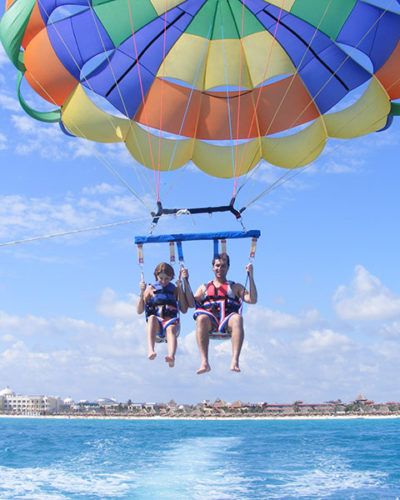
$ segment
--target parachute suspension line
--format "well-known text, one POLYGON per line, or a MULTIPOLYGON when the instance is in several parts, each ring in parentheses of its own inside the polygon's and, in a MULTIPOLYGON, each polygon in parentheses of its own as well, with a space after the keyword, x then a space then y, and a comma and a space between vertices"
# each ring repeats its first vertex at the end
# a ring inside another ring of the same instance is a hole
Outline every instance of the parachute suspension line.
MULTIPOLYGON (((334 0, 330 0, 325 8, 320 20, 314 31, 309 43, 308 44, 299 63, 296 68, 287 89, 282 97, 269 125, 268 129, 265 135, 267 135, 276 118, 276 117, 284 102, 286 97, 290 90, 300 67, 303 62, 316 35, 320 26, 324 20, 331 5, 334 0)), ((278 29, 282 23, 281 19, 283 15, 286 0, 283 0, 283 3, 278 15, 274 18, 276 22, 274 30, 273 37, 275 43, 271 44, 271 48, 268 55, 268 61, 264 73, 263 79, 265 80, 271 63, 273 49, 276 43, 276 38, 278 29)), ((250 137, 251 130, 256 119, 258 106, 261 96, 262 87, 260 87, 257 93, 257 96, 253 114, 247 138, 249 139, 250 137)), ((238 191, 239 193, 241 190, 259 167, 252 170, 250 176, 246 175, 243 182, 238 191)), ((293 121, 292 126, 296 123, 298 117, 293 121)), ((248 146, 247 144, 243 152, 243 156, 248 146)), ((246 0, 240 0, 243 2, 246 0)))
MULTIPOLYGON (((126 104, 123 94, 121 91, 119 83, 113 68, 112 62, 110 58, 105 44, 98 26, 92 3, 88 0, 88 4, 96 30, 98 37, 103 48, 104 53, 114 81, 112 88, 116 88, 119 97, 123 106, 124 110, 126 116, 129 117, 129 113, 126 104)), ((141 185, 143 191, 145 191, 143 179, 149 187, 152 191, 152 187, 147 181, 147 179, 141 169, 135 169, 135 173, 138 180, 141 185)), ((144 164, 144 158, 142 150, 141 152, 141 147, 138 141, 132 125, 132 121, 128 118, 129 127, 132 133, 136 145, 141 156, 142 161, 144 164)), ((85 76, 85 81, 93 92, 92 88, 85 76)), ((111 125, 112 125, 112 121, 107 117, 111 125)), ((111 91, 109 89, 108 93, 111 91)))
MULTIPOLYGON (((97 158, 105 167, 110 172, 125 186, 135 199, 141 203, 146 209, 146 210, 150 211, 150 208, 145 202, 133 189, 127 182, 111 165, 105 158, 102 154, 98 153, 96 149, 94 154, 97 158)), ((55 105, 56 103, 53 98, 35 77, 31 75, 32 79, 48 97, 55 105)), ((84 139, 88 140, 85 134, 75 122, 74 125, 84 139)))
MULTIPOLYGON (((238 105, 236 123, 235 151, 235 158, 234 163, 235 167, 234 172, 234 181, 233 188, 232 197, 236 197, 237 193, 238 179, 238 166, 240 165, 239 160, 239 146, 238 142, 240 122, 241 110, 242 82, 242 72, 244 49, 242 41, 244 34, 245 5, 245 1, 242 2, 241 17, 241 29, 239 30, 235 21, 235 26, 238 34, 240 43, 239 73, 239 82, 238 105)), ((230 4, 228 4, 232 14, 232 18, 235 20, 233 13, 232 8, 230 4)))
MULTIPOLYGON (((97 158, 112 174, 116 176, 119 180, 141 204, 145 206, 146 210, 150 210, 150 209, 143 200, 122 177, 118 174, 116 172, 102 154, 98 153, 96 149, 94 154, 97 158)), ((54 29, 58 37, 64 46, 77 68, 77 69, 81 70, 81 69, 73 54, 71 52, 63 37, 57 28, 56 24, 53 22, 49 23, 54 29)), ((47 95, 50 101, 56 105, 57 105, 55 100, 35 77, 32 73, 31 77, 42 91, 43 93, 47 95)), ((79 132, 84 139, 89 140, 84 132, 80 128, 77 124, 73 122, 73 124, 79 132)), ((49 16, 48 12, 43 4, 42 0, 38 0, 38 2, 45 13, 49 16)), ((84 79, 91 90, 93 90, 90 84, 85 77, 84 79)), ((108 118, 111 126, 113 126, 112 121, 108 118)))
POLYGON ((124 225, 132 224, 141 221, 147 220, 147 218, 137 218, 128 220, 94 226, 83 228, 67 231, 54 233, 32 237, 16 240, 5 242, 0 242, 0 247, 13 246, 20 244, 50 239, 54 239, 60 237, 64 237, 77 234, 86 232, 90 232, 104 229, 108 229, 124 225))
MULTIPOLYGON (((224 72, 226 91, 226 96, 228 107, 228 119, 230 139, 231 143, 233 142, 232 112, 231 111, 231 101, 229 95, 229 86, 227 70, 227 63, 228 63, 226 51, 226 42, 224 30, 224 23, 223 12, 221 2, 217 5, 221 10, 221 23, 222 45, 224 65, 224 72)), ((233 178, 235 172, 235 160, 233 146, 231 149, 232 175, 233 178)))
MULTIPOLYGON (((162 140, 163 120, 164 98, 164 84, 161 88, 160 103, 160 116, 159 125, 158 148, 158 160, 157 167, 156 190, 156 202, 160 201, 161 170, 161 144, 162 140)), ((164 5, 164 10, 163 43, 163 56, 162 60, 165 61, 166 53, 166 46, 167 24, 167 8, 168 10, 167 0, 165 0, 164 5)), ((163 65, 163 76, 165 82, 165 65, 163 65)))
MULTIPOLYGON (((249 202, 248 201, 247 205, 240 209, 239 212, 242 213, 250 206, 269 193, 286 183, 290 181, 297 176, 305 172, 305 171, 313 166, 312 164, 308 164, 300 169, 293 170, 289 170, 283 175, 277 179, 264 190, 257 196, 249 202)), ((363 111, 361 110, 353 116, 352 119, 348 120, 342 127, 338 128, 339 132, 341 130, 358 117, 363 111)), ((337 151, 342 144, 338 144, 335 146, 333 146, 331 152, 337 151)), ((372 107, 374 103, 372 103, 364 107, 364 110, 372 107)), ((378 122, 387 115, 385 114, 375 120, 378 122)), ((400 78, 395 81, 393 85, 397 85, 400 81, 400 78)), ((313 151, 319 147, 319 144, 312 150, 313 151)), ((300 164, 301 162, 307 157, 304 157, 300 160, 300 164)), ((391 85, 389 89, 393 86, 391 85)))
MULTIPOLYGON (((273 33, 272 37, 273 41, 270 46, 266 63, 263 76, 263 81, 265 81, 267 77, 268 72, 270 68, 272 58, 272 54, 275 46, 277 44, 276 37, 282 16, 285 11, 285 4, 287 0, 282 0, 282 4, 279 10, 278 16, 277 16, 273 33)), ((253 107, 252 119, 251 120, 248 131, 247 139, 249 139, 255 121, 257 117, 257 110, 258 106, 261 96, 262 87, 261 85, 256 93, 256 100, 253 107)), ((249 142, 243 147, 240 163, 242 163, 243 158, 249 147, 249 142)), ((241 0, 243 7, 245 6, 245 0, 241 0)), ((253 161, 249 163, 248 172, 253 162, 253 161)), ((254 159, 257 154, 255 151, 253 158, 254 159)), ((236 192, 239 193, 241 189, 240 187, 236 192)))
MULTIPOLYGON (((299 63, 295 69, 295 73, 293 75, 285 92, 280 101, 269 125, 265 135, 267 135, 271 128, 294 82, 296 76, 309 50, 312 43, 318 32, 319 28, 324 20, 333 1, 334 0, 329 0, 319 21, 307 46, 299 63)), ((282 23, 281 19, 283 14, 284 4, 279 12, 278 16, 274 17, 276 23, 273 37, 276 44, 276 37, 278 30, 278 28, 282 23)), ((252 126, 256 118, 257 114, 256 112, 261 95, 261 86, 258 93, 251 123, 249 128, 248 139, 249 139, 252 126)), ((246 175, 244 180, 239 189, 239 192, 254 174, 254 172, 260 167, 256 167, 251 173, 250 176, 246 175)), ((273 46, 271 46, 268 61, 268 65, 266 68, 264 75, 264 80, 265 80, 271 59, 272 55, 273 46)), ((295 124, 298 118, 298 116, 293 122, 291 126, 295 124)), ((286 172, 282 177, 283 178, 287 176, 286 172)))
MULTIPOLYGON (((232 197, 228 205, 213 207, 177 208, 164 208, 161 200, 157 201, 157 211, 151 212, 153 218, 150 230, 150 236, 162 215, 190 215, 190 216, 207 213, 211 215, 211 214, 219 212, 229 212, 233 214, 237 220, 241 223, 243 230, 245 230, 239 211, 234 206, 237 197, 232 197)), ((210 43, 204 53, 204 58, 200 59, 197 65, 193 83, 186 106, 179 132, 179 135, 183 129, 188 112, 191 100, 195 89, 195 85, 197 81, 202 67, 206 61, 210 48, 210 43)), ((217 9, 215 9, 212 23, 210 25, 207 36, 210 40, 214 31, 217 14, 217 9)), ((175 142, 169 166, 169 170, 171 169, 173 160, 175 156, 177 148, 177 142, 175 142)), ((204 88, 204 80, 202 85, 204 88)))
MULTIPOLYGON (((186 103, 184 113, 182 118, 178 135, 181 135, 183 128, 185 124, 192 99, 196 87, 196 83, 199 79, 199 76, 201 68, 204 64, 208 54, 209 48, 208 46, 204 51, 204 55, 200 58, 198 60, 194 77, 190 91, 189 96, 186 103)), ((170 171, 172 167, 173 162, 175 158, 178 145, 178 141, 174 141, 174 144, 169 163, 168 167, 168 171, 170 171)), ((215 13, 214 16, 212 24, 211 22, 207 35, 208 40, 211 35, 215 22, 215 13)), ((182 215, 178 213, 177 215, 182 215)))
MULTIPOLYGON (((243 213, 245 209, 259 199, 286 182, 296 176, 308 169, 312 165, 306 165, 300 170, 292 175, 290 170, 284 174, 274 182, 258 196, 239 211, 243 213), (290 176, 290 179, 286 178, 290 176)), ((291 126, 293 126, 304 113, 311 103, 315 104, 315 100, 332 78, 334 78, 337 73, 348 60, 351 56, 346 56, 342 62, 325 83, 311 99, 311 101, 299 114, 294 120, 291 126)), ((361 38, 355 46, 356 49, 363 41, 368 34, 374 29, 376 25, 389 10, 390 9, 385 9, 373 24, 361 38)), ((258 169, 258 165, 247 177, 245 181, 239 189, 239 191, 243 188, 258 169)), ((348 121, 338 130, 342 129, 357 118, 357 117, 363 110, 361 110, 353 116, 351 120, 348 121)), ((324 141, 323 138, 315 147, 312 151, 318 149, 324 141)), ((296 74, 304 59, 305 54, 296 69, 296 74)), ((324 12, 324 18, 330 5, 333 0, 331 0, 324 12)), ((308 154, 298 162, 298 166, 303 162, 308 155, 308 154)), ((315 31, 309 45, 309 47, 316 35, 315 31)), ((365 109, 371 108, 371 104, 363 108, 365 109)), ((316 29, 316 31, 323 20, 322 18, 316 29)), ((281 105, 286 95, 286 92, 280 104, 281 105)), ((340 146, 337 146, 333 149, 335 150, 340 146)), ((395 83, 392 85, 396 85, 396 81, 395 83)), ((381 118, 385 116, 384 114, 381 118)))
MULTIPOLYGON (((148 113, 145 105, 145 97, 142 77, 141 70, 141 66, 139 58, 139 55, 136 38, 136 32, 134 26, 132 10, 131 2, 129 0, 128 2, 129 20, 130 22, 132 37, 134 48, 138 73, 141 97, 144 113, 148 113)), ((157 185, 157 181, 155 169, 155 163, 153 149, 151 140, 150 133, 146 127, 149 149, 150 159, 153 171, 154 171, 155 184, 157 185)), ((158 194, 156 188, 156 198, 158 202, 158 194)))

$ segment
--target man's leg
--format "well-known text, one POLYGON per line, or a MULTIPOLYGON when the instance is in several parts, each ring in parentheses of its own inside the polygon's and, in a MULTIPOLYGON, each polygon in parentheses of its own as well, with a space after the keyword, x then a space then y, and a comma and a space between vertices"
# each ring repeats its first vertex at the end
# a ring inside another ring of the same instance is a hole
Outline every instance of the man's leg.
POLYGON ((158 319, 153 314, 148 318, 147 325, 147 333, 148 355, 148 360, 154 360, 156 356, 156 353, 154 349, 155 345, 155 341, 156 335, 159 331, 160 327, 158 319))
POLYGON ((209 334, 212 327, 210 318, 204 314, 200 314, 196 319, 196 334, 197 342, 201 357, 201 367, 197 370, 197 374, 202 374, 207 372, 211 370, 208 360, 209 338, 209 334))
POLYGON ((165 356, 165 360, 169 365, 170 368, 174 367, 176 350, 177 350, 177 335, 179 326, 176 323, 167 327, 166 331, 167 341, 167 349, 168 353, 166 357, 165 356))
POLYGON ((239 363, 239 358, 244 338, 243 319, 241 315, 234 313, 228 321, 228 328, 231 333, 232 351, 232 359, 230 369, 235 372, 240 372, 239 363))

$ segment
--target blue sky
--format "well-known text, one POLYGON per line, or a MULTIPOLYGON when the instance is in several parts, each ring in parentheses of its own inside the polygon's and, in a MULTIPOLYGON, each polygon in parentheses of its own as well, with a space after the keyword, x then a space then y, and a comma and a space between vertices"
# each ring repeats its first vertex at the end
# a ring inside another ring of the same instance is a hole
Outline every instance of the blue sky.
MULTIPOLYGON (((262 231, 255 262, 255 276, 259 291, 259 304, 245 307, 246 338, 241 360, 242 374, 229 372, 230 343, 215 342, 211 347, 211 373, 200 377, 194 374, 199 362, 191 314, 183 318, 176 367, 171 371, 163 361, 164 346, 159 347, 159 356, 153 363, 146 359, 144 319, 134 314, 140 276, 133 239, 136 234, 147 234, 150 219, 145 209, 107 168, 111 165, 146 202, 154 209, 153 174, 130 159, 123 147, 98 145, 66 137, 57 127, 34 122, 22 112, 16 99, 14 69, 0 48, 0 243, 129 220, 137 222, 106 229, 0 248, 0 385, 12 387, 17 393, 42 393, 92 399, 107 396, 123 400, 192 402, 219 397, 229 400, 274 401, 320 401, 338 398, 349 401, 361 392, 378 401, 399 400, 400 277, 399 196, 399 120, 388 131, 351 141, 331 141, 320 158, 312 166, 250 207, 244 214, 245 227, 262 231)), ((161 194, 166 206, 228 203, 233 183, 210 178, 191 167, 162 177, 161 194)), ((161 221, 155 234, 241 229, 230 215, 167 218, 161 221)), ((186 243, 185 256, 193 288, 211 277, 211 243, 186 243)), ((238 203, 241 207, 283 172, 263 164, 243 190, 238 203)), ((230 242, 231 279, 244 283, 249 242, 230 242)), ((147 282, 151 280, 155 264, 168 258, 168 246, 156 245, 145 248, 147 282)))

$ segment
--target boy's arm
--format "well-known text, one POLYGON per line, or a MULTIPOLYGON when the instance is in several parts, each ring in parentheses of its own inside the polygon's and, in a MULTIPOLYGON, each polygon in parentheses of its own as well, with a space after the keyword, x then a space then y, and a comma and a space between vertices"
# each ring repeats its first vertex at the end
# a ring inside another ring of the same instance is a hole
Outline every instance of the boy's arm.
POLYGON ((188 305, 181 280, 177 279, 179 280, 176 283, 176 292, 179 309, 182 313, 186 313, 188 309, 188 305))
POLYGON ((195 307, 195 301, 191 287, 189 281, 189 276, 188 269, 184 268, 182 268, 181 273, 182 280, 184 293, 187 305, 188 308, 192 308, 195 307))
POLYGON ((141 282, 140 285, 140 293, 139 298, 137 304, 137 314, 141 314, 143 313, 145 308, 145 304, 148 298, 149 292, 149 287, 147 287, 145 282, 141 282))

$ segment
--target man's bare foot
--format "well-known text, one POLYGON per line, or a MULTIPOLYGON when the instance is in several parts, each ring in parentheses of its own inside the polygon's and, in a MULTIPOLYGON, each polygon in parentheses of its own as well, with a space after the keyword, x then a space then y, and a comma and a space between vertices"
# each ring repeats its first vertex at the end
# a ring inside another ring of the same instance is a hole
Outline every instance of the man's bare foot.
POLYGON ((157 355, 156 352, 152 351, 154 352, 150 352, 148 355, 148 359, 150 360, 154 360, 155 359, 157 355))
POLYGON ((230 369, 231 371, 236 372, 241 372, 241 371, 237 362, 232 362, 230 369))
POLYGON ((202 374, 210 371, 211 369, 210 365, 207 363, 203 363, 199 369, 198 369, 196 373, 198 374, 202 374))
POLYGON ((169 356, 169 355, 165 357, 165 360, 171 368, 174 367, 175 362, 175 358, 173 356, 169 356))

